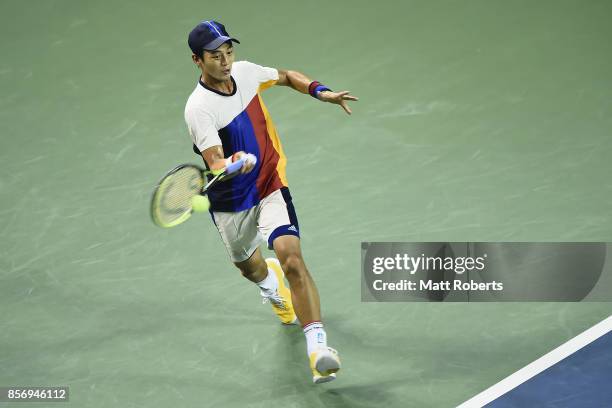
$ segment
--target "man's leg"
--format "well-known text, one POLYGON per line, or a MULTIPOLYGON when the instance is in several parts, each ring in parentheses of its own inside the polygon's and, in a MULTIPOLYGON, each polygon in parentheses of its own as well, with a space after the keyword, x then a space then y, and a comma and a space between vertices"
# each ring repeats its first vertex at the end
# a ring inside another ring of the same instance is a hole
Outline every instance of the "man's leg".
POLYGON ((314 282, 306 267, 301 251, 299 238, 291 235, 284 235, 276 238, 273 243, 274 250, 280 262, 291 289, 292 300, 296 315, 303 326, 313 322, 321 322, 320 309, 320 303, 318 291, 314 282))
POLYGON ((234 263, 241 272, 244 277, 258 285, 265 300, 271 303, 273 309, 283 324, 294 324, 297 319, 291 301, 291 297, 289 289, 284 285, 282 272, 279 269, 278 274, 274 271, 274 265, 270 265, 267 261, 263 259, 260 249, 256 248, 252 255, 248 259, 244 261, 234 263))
POLYGON ((262 242, 262 237, 259 233, 257 223, 257 207, 236 213, 220 212, 213 213, 213 219, 228 252, 230 258, 234 264, 241 272, 243 276, 257 285, 260 289, 265 301, 269 301, 275 312, 283 324, 293 324, 297 320, 290 299, 290 291, 282 281, 282 271, 278 274, 266 262, 262 257, 259 247, 262 242))
POLYGON ((315 283, 307 269, 303 259, 300 246, 298 221, 289 190, 284 187, 263 198, 258 207, 258 227, 262 235, 266 239, 269 248, 274 250, 278 259, 267 259, 268 265, 277 275, 280 283, 285 276, 289 282, 290 290, 284 286, 283 290, 287 293, 286 298, 290 298, 296 315, 303 327, 307 345, 307 352, 313 376, 313 381, 318 384, 333 380, 336 376, 335 372, 340 368, 340 362, 335 351, 327 346, 327 337, 321 320, 319 296, 315 283))
POLYGON ((306 338, 308 354, 313 375, 313 382, 322 383, 335 379, 335 373, 340 369, 340 363, 336 351, 327 346, 327 338, 320 315, 320 301, 318 291, 314 282, 306 267, 301 251, 299 238, 293 235, 281 235, 274 239, 273 248, 281 264, 284 273, 290 285, 292 301, 297 316, 302 325, 306 338))
POLYGON ((258 283, 264 280, 268 275, 268 269, 265 261, 262 256, 259 248, 257 248, 250 258, 244 261, 240 262, 234 262, 235 266, 239 269, 244 277, 249 280, 255 283, 258 283))

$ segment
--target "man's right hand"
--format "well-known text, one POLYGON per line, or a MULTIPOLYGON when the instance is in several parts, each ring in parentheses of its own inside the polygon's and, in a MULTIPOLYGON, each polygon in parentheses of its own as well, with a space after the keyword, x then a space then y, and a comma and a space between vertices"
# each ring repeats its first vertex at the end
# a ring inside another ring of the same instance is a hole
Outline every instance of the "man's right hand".
POLYGON ((240 170, 240 174, 245 174, 250 172, 254 169, 257 159, 253 154, 248 154, 243 151, 239 151, 232 155, 232 163, 246 156, 245 161, 243 165, 240 170))
MULTIPOLYGON (((243 150, 235 153, 230 157, 224 159, 224 153, 221 145, 215 145, 201 152, 202 156, 207 164, 208 168, 212 170, 222 170, 230 163, 239 159, 244 155, 248 155, 243 150)), ((246 174, 253 170, 257 161, 255 155, 249 154, 253 159, 247 159, 245 163, 240 170, 240 174, 246 174)))

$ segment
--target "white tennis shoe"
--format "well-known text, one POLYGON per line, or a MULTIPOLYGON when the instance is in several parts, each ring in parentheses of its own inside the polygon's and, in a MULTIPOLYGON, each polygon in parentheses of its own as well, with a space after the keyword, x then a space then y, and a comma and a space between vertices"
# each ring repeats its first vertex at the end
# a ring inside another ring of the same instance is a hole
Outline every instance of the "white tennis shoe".
POLYGON ((336 350, 330 347, 326 347, 315 351, 310 354, 310 365, 313 376, 313 383, 318 384, 329 382, 336 379, 336 372, 342 367, 336 350))

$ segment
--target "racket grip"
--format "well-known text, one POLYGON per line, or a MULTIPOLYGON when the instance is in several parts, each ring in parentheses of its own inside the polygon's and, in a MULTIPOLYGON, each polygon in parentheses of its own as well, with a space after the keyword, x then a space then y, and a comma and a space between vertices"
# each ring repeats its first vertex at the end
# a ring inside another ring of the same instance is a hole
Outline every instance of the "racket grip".
POLYGON ((230 163, 226 168, 226 172, 227 174, 231 174, 239 170, 243 165, 245 161, 244 157, 239 159, 234 162, 230 163))
POLYGON ((247 154, 245 155, 244 155, 239 159, 234 162, 233 162, 226 167, 226 172, 227 174, 231 174, 241 169, 244 164, 244 163, 248 161, 254 163, 252 164, 256 164, 257 160, 256 156, 252 154, 247 154))

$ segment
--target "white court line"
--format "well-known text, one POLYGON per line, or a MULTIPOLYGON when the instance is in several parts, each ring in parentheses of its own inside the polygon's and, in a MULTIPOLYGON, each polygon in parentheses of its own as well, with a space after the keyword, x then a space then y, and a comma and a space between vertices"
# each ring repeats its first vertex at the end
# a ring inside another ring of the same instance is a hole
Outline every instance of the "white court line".
POLYGON ((457 408, 466 408, 481 407, 493 401, 543 371, 557 363, 612 330, 612 316, 609 317, 553 350, 489 388, 458 406, 457 408))

